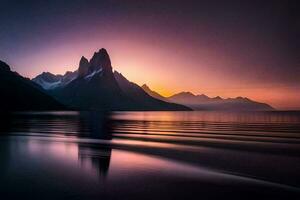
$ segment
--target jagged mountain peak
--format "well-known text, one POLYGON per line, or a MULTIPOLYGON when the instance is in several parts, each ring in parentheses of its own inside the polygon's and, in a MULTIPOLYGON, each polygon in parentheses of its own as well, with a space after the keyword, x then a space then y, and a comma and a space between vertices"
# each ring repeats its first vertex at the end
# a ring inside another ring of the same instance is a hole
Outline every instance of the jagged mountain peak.
POLYGON ((104 54, 108 55, 108 53, 106 49, 104 48, 100 48, 102 49, 99 49, 98 53, 104 54))
POLYGON ((82 56, 79 63, 78 73, 78 77, 83 77, 87 75, 89 71, 89 67, 90 65, 88 60, 83 56, 82 56))
POLYGON ((89 62, 87 58, 83 56, 82 56, 80 60, 79 65, 86 64, 90 63, 89 62))
POLYGON ((91 58, 89 62, 90 66, 89 68, 89 72, 94 72, 92 71, 98 70, 102 68, 104 73, 108 72, 112 72, 112 69, 110 57, 106 49, 102 48, 97 52, 95 52, 92 58, 91 58))
POLYGON ((83 56, 81 58, 79 63, 78 74, 78 78, 84 78, 89 77, 89 79, 95 75, 98 74, 112 74, 112 68, 110 58, 108 53, 106 49, 102 48, 98 50, 100 51, 95 52, 89 62, 88 59, 83 56))
POLYGON ((77 70, 73 72, 71 71, 67 72, 63 75, 55 75, 49 72, 44 72, 31 80, 35 82, 42 86, 45 90, 51 89, 58 88, 62 87, 66 85, 70 82, 78 78, 80 79, 91 80, 99 75, 102 76, 112 77, 113 76, 111 63, 109 55, 106 49, 102 48, 98 50, 100 51, 95 52, 93 56, 89 61, 86 57, 82 56, 79 62, 78 70, 77 70))
POLYGON ((41 78, 45 81, 50 82, 55 82, 59 80, 61 76, 62 75, 56 75, 49 72, 43 72, 43 73, 37 76, 36 78, 41 78))
POLYGON ((81 59, 79 60, 84 60, 88 61, 88 60, 85 56, 81 56, 81 59))
POLYGON ((141 87, 145 90, 150 90, 149 86, 147 84, 143 84, 141 87))

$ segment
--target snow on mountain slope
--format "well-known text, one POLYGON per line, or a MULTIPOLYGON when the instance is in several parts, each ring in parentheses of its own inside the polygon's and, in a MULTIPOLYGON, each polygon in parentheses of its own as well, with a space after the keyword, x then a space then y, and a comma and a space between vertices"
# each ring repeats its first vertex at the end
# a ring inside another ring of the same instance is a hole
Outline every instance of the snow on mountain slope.
POLYGON ((57 88, 62 87, 66 85, 72 81, 77 77, 77 71, 72 72, 68 71, 63 75, 55 75, 49 72, 44 72, 41 74, 32 79, 32 81, 40 85, 43 89, 48 90, 52 90, 57 88))

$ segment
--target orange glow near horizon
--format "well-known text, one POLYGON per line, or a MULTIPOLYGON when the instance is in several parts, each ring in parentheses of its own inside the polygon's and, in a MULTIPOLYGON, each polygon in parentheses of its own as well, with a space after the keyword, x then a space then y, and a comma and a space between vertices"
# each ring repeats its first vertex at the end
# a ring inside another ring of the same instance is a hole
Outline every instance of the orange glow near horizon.
MULTIPOLYGON (((232 98, 241 96, 242 97, 247 97, 255 101, 267 103, 274 107, 274 108, 291 110, 295 109, 299 109, 299 104, 300 94, 294 92, 300 88, 294 88, 290 89, 280 88, 280 87, 276 89, 265 88, 255 89, 257 88, 233 90, 229 89, 228 90, 222 89, 207 89, 183 90, 185 91, 189 91, 196 95, 200 94, 204 94, 210 97, 214 97, 219 96, 223 98, 232 98)), ((167 97, 172 95, 184 91, 182 90, 169 90, 161 89, 158 87, 151 87, 151 85, 148 85, 151 89, 157 92, 163 96, 167 97)))
MULTIPOLYGON (((172 43, 172 40, 166 40, 166 44, 160 44, 155 39, 133 38, 124 34, 126 39, 105 38, 99 41, 98 37, 83 40, 76 38, 69 40, 77 42, 66 42, 62 45, 58 45, 23 57, 20 63, 30 63, 30 71, 25 67, 17 72, 23 75, 32 78, 44 71, 48 71, 55 74, 63 74, 67 71, 73 71, 77 69, 81 55, 90 59, 95 51, 103 47, 107 49, 112 61, 113 69, 123 74, 127 79, 140 85, 147 84, 152 90, 156 91, 164 96, 169 96, 182 91, 189 91, 195 94, 205 94, 211 97, 220 96, 224 98, 235 97, 239 96, 248 97, 256 101, 265 102, 276 108, 283 109, 296 109, 300 108, 300 94, 295 94, 296 88, 292 88, 270 84, 266 84, 262 81, 245 79, 244 76, 247 72, 238 76, 226 69, 226 66, 232 65, 230 58, 215 53, 213 49, 206 48, 202 49, 190 49, 189 46, 184 47, 172 43)), ((18 64, 11 63, 12 67, 18 64)))
POLYGON ((271 3, 267 1, 230 2, 222 1, 217 4, 213 1, 193 1, 189 3, 182 1, 123 1, 111 1, 80 1, 66 1, 17 4, 10 1, 1 5, 8 12, 0 12, 2 25, 5 28, 0 29, 0 59, 9 64, 16 71, 26 77, 32 78, 45 71, 55 74, 63 74, 67 71, 77 70, 81 55, 90 59, 94 52, 102 48, 106 48, 111 58, 113 69, 123 74, 127 79, 140 85, 147 83, 149 87, 165 96, 169 96, 182 91, 189 91, 195 94, 205 94, 211 97, 220 96, 224 98, 241 96, 250 98, 254 100, 267 103, 278 109, 300 109, 300 76, 300 72, 298 50, 296 46, 298 39, 296 19, 291 1, 283 1, 271 3))

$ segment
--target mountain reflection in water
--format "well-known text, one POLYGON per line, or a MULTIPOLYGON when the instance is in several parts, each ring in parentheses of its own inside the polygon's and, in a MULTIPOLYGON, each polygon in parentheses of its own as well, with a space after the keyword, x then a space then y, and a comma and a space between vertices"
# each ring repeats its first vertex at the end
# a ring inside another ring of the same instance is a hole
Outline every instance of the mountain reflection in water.
POLYGON ((0 159, 0 194, 5 199, 18 199, 22 198, 39 199, 119 199, 123 198, 132 199, 204 199, 224 197, 242 199, 286 198, 290 199, 299 195, 300 187, 299 177, 300 167, 300 116, 298 112, 252 112, 246 113, 198 112, 116 112, 110 113, 88 112, 28 112, 4 114, 1 116, 0 159))

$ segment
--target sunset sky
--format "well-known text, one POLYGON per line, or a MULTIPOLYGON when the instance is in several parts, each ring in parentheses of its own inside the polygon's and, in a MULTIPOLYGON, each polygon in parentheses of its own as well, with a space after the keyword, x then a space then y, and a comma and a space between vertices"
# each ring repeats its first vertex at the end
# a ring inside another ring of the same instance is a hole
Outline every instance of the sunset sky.
POLYGON ((300 83, 299 40, 295 35, 300 24, 296 16, 297 10, 294 1, 210 1, 178 1, 174 0, 156 1, 125 0, 95 1, 72 0, 63 2, 58 0, 44 1, 25 1, 1 0, 0 11, 0 59, 11 65, 12 69, 25 76, 32 78, 42 72, 63 73, 68 70, 76 71, 81 55, 90 59, 94 52, 101 48, 106 48, 110 55, 114 69, 120 72, 130 80, 140 85, 145 83, 151 88, 166 96, 183 91, 190 91, 196 94, 205 94, 212 97, 216 96, 227 97, 246 96, 252 99, 268 103, 278 109, 300 109, 300 83))

